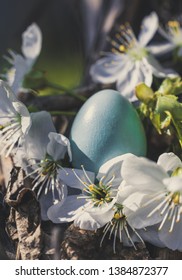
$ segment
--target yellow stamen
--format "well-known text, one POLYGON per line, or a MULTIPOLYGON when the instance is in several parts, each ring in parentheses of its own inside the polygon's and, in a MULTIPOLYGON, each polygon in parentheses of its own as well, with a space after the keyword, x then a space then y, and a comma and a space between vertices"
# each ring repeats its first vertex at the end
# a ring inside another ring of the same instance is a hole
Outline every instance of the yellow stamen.
POLYGON ((178 176, 182 174, 182 167, 179 167, 175 169, 171 175, 172 176, 178 176))
POLYGON ((180 200, 180 194, 179 193, 175 193, 172 198, 172 199, 175 204, 179 204, 180 200))
POLYGON ((93 191, 95 186, 94 184, 90 185, 88 187, 90 191, 93 191))
POLYGON ((126 50, 126 49, 124 45, 120 45, 119 49, 121 52, 125 52, 126 50))
POLYGON ((168 24, 169 27, 174 28, 178 28, 176 29, 180 28, 180 25, 178 21, 169 21, 168 24))
POLYGON ((114 215, 114 219, 118 220, 122 217, 121 216, 117 211, 114 215))

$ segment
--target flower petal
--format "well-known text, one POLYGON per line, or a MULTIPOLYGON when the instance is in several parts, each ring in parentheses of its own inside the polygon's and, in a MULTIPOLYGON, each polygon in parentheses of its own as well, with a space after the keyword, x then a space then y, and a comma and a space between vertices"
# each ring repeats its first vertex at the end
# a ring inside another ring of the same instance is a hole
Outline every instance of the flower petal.
POLYGON ((167 178, 163 180, 164 185, 168 186, 167 187, 167 189, 168 191, 173 193, 174 192, 182 192, 182 176, 175 176, 173 177, 167 178))
POLYGON ((42 34, 40 29, 36 23, 33 23, 23 32, 22 37, 22 52, 26 58, 30 60, 30 61, 35 60, 40 53, 42 45, 42 34))
POLYGON ((173 153, 163 153, 163 154, 159 156, 157 163, 159 165, 168 173, 169 173, 170 176, 171 174, 176 168, 181 167, 182 167, 182 163, 178 156, 177 156, 173 153))
POLYGON ((77 196, 75 195, 70 195, 72 196, 67 196, 66 200, 63 205, 62 201, 57 203, 58 204, 53 205, 48 209, 47 214, 48 218, 54 223, 70 222, 74 220, 75 211, 79 211, 81 212, 82 207, 85 203, 85 200, 83 199, 77 199, 77 196))
POLYGON ((158 165, 156 163, 149 160, 148 159, 131 155, 129 159, 129 157, 123 162, 122 169, 122 175, 127 184, 134 186, 137 192, 137 190, 152 193, 152 192, 161 191, 164 187, 163 183, 162 182, 163 179, 168 177, 168 174, 158 165))
POLYGON ((153 225, 155 226, 151 226, 144 229, 138 230, 137 231, 140 235, 144 241, 149 242, 149 243, 161 248, 165 247, 165 244, 160 240, 159 236, 158 227, 160 226, 156 225, 153 225))
POLYGON ((31 113, 32 125, 25 139, 25 148, 27 153, 27 157, 30 159, 35 159, 40 160, 44 159, 47 151, 47 145, 49 141, 49 140, 48 136, 49 132, 55 132, 55 128, 50 115, 49 113, 45 111, 40 111, 42 112, 31 113))
POLYGON ((20 116, 21 118, 21 129, 24 135, 27 134, 30 128, 32 123, 30 115, 28 110, 24 104, 19 101, 15 102, 12 102, 13 106, 20 116))
POLYGON ((1 118, 0 120, 2 125, 10 121, 9 117, 14 117, 15 119, 19 117, 20 117, 21 131, 25 134, 27 133, 31 125, 31 120, 30 115, 25 105, 17 99, 15 95, 11 89, 4 81, 0 81, 0 95, 1 101, 0 112, 1 118))
MULTIPOLYGON (((88 181, 83 170, 76 169, 75 168, 73 173, 73 170, 70 168, 64 168, 64 170, 59 170, 58 176, 64 183, 70 187, 79 189, 83 190, 84 186, 85 187, 83 183, 85 182, 87 182, 88 181), (75 174, 75 172, 80 179, 79 181, 75 174), (82 184, 81 181, 83 182, 82 184)), ((88 178, 89 176, 90 181, 94 183, 95 179, 95 173, 88 171, 86 171, 88 178)))
POLYGON ((144 205, 149 201, 150 197, 150 196, 142 194, 138 192, 135 193, 131 195, 133 196, 129 199, 131 200, 132 199, 134 208, 131 203, 130 204, 126 201, 125 200, 123 204, 125 205, 124 212, 126 214, 128 222, 135 228, 138 229, 144 228, 148 226, 151 226, 157 224, 162 220, 162 216, 161 216, 159 211, 157 211, 152 215, 149 218, 148 216, 150 213, 152 211, 159 205, 162 200, 157 200, 153 202, 146 206, 144 205), (140 205, 137 205, 137 200, 140 201, 140 205), (132 211, 131 209, 132 208, 136 210, 132 211), (130 208, 126 207, 128 204, 130 208))
POLYGON ((97 175, 98 180, 101 179, 102 176, 104 176, 104 178, 102 181, 104 185, 107 185, 109 181, 113 178, 112 183, 112 188, 118 188, 121 184, 123 180, 121 174, 121 170, 122 164, 124 159, 128 157, 131 154, 123 154, 125 155, 118 156, 110 160, 102 165, 99 170, 98 177, 97 175))
POLYGON ((157 14, 154 12, 153 12, 148 16, 144 17, 143 22, 142 20, 141 30, 138 39, 139 43, 143 46, 146 46, 152 38, 156 32, 158 28, 159 22, 157 14))
POLYGON ((153 80, 152 71, 151 65, 150 65, 145 57, 144 57, 141 62, 140 70, 142 74, 142 75, 140 76, 144 78, 140 78, 139 82, 143 80, 146 85, 151 86, 153 80))
MULTIPOLYGON (((125 206, 133 211, 137 211, 140 206, 142 201, 146 194, 141 192, 137 192, 135 188, 136 187, 128 186, 127 185, 125 186, 123 188, 123 186, 119 188, 119 189, 117 197, 117 203, 125 206)), ((125 183, 124 180, 123 182, 125 183)))
POLYGON ((106 57, 99 59, 96 63, 92 65, 90 70, 90 74, 95 82, 106 83, 112 83, 116 81, 117 81, 118 77, 122 71, 122 73, 125 73, 126 71, 125 65, 127 57, 124 55, 108 53, 106 57))
POLYGON ((0 104, 0 108, 1 124, 3 124, 2 120, 5 119, 5 122, 8 116, 14 116, 16 115, 16 111, 14 107, 12 102, 14 101, 18 101, 16 97, 9 86, 8 87, 7 83, 1 80, 0 81, 0 98, 1 102, 0 104))
POLYGON ((152 55, 148 55, 147 60, 150 65, 151 65, 152 69, 153 75, 160 78, 166 78, 164 77, 174 78, 180 75, 172 69, 166 69, 166 68, 164 69, 152 55))
MULTIPOLYGON (((52 190, 49 190, 47 194, 46 194, 43 192, 39 199, 39 201, 41 209, 41 216, 42 220, 49 220, 48 215, 47 217, 47 212, 49 208, 53 205, 53 195, 52 190)), ((62 187, 62 192, 65 194, 61 197, 59 196, 59 192, 55 190, 55 198, 58 202, 56 203, 59 203, 59 206, 63 205, 67 197, 67 186, 64 185, 64 187, 62 187)))
POLYGON ((121 162, 123 162, 124 159, 128 157, 130 157, 131 154, 129 153, 126 154, 124 154, 120 156, 115 157, 109 160, 103 164, 100 168, 98 173, 102 174, 99 176, 101 177, 103 173, 104 174, 108 173, 110 169, 114 167, 112 166, 121 162))
POLYGON ((98 206, 96 211, 90 211, 88 212, 93 219, 97 222, 97 229, 102 227, 106 225, 108 222, 112 222, 111 221, 114 216, 114 211, 112 206, 108 208, 106 206, 105 209, 106 207, 105 211, 100 211, 99 207, 98 206))
POLYGON ((74 225, 80 228, 81 229, 86 230, 90 230, 94 231, 101 227, 98 221, 87 212, 85 211, 81 212, 80 212, 74 220, 74 225))
POLYGON ((152 81, 152 69, 146 59, 141 60, 143 61, 138 61, 134 62, 130 61, 128 64, 130 63, 132 66, 128 72, 126 72, 126 78, 125 75, 122 76, 118 79, 116 87, 120 91, 122 95, 132 102, 137 100, 137 98, 135 94, 135 89, 136 85, 142 82, 146 83, 149 87, 151 85, 152 81))
POLYGON ((159 237, 162 242, 170 249, 173 250, 177 250, 182 251, 182 240, 181 236, 182 228, 182 223, 181 221, 177 223, 174 224, 174 227, 172 232, 169 232, 169 231, 171 224, 171 219, 169 220, 167 219, 161 230, 159 232, 159 237))
POLYGON ((136 73, 139 71, 137 70, 135 65, 132 61, 128 61, 125 66, 126 66, 125 72, 122 71, 117 81, 116 87, 117 89, 121 94, 123 96, 132 102, 137 100, 137 98, 134 93, 134 90, 138 80, 137 77, 136 73))
POLYGON ((173 50, 175 46, 173 45, 175 44, 169 43, 162 43, 164 44, 160 44, 152 45, 148 46, 147 48, 150 52, 151 53, 156 56, 164 55, 165 54, 173 50))
POLYGON ((51 156, 52 156, 55 161, 59 160, 64 159, 66 152, 70 151, 69 152, 70 160, 71 158, 71 154, 70 143, 67 137, 64 136, 64 135, 53 132, 50 132, 48 135, 48 136, 50 140, 47 146, 47 153, 51 156))
MULTIPOLYGON (((22 86, 23 80, 25 76, 31 69, 31 65, 28 64, 26 59, 20 55, 15 55, 13 63, 14 72, 14 76, 13 81, 11 87, 13 91, 17 94, 22 86)), ((11 71, 12 71, 12 69, 8 70, 11 71)))

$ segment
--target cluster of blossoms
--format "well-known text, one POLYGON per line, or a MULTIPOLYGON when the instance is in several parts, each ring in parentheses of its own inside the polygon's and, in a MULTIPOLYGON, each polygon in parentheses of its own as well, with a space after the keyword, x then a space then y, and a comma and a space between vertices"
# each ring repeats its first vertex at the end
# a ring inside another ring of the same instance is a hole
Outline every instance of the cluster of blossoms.
MULTIPOLYGON (((95 230, 103 228, 103 236, 101 240, 101 246, 106 235, 114 237, 113 248, 116 252, 116 243, 117 237, 124 245, 136 247, 135 243, 146 241, 161 247, 167 247, 173 250, 182 250, 182 241, 181 234, 182 224, 181 220, 182 206, 182 161, 173 153, 165 153, 160 156, 157 163, 145 158, 127 154, 120 155, 106 162, 100 167, 98 174, 88 171, 82 166, 78 169, 64 167, 64 160, 67 155, 71 163, 72 155, 69 141, 63 134, 57 133, 50 114, 45 111, 30 113, 25 105, 19 101, 17 95, 22 89, 23 77, 30 72, 41 50, 42 38, 40 30, 36 24, 32 24, 23 34, 22 51, 24 56, 10 52, 11 58, 6 58, 13 65, 6 75, 6 82, 0 80, 0 155, 13 156, 15 163, 23 168, 27 177, 32 178, 32 188, 36 193, 41 205, 41 215, 43 220, 50 220, 55 223, 73 222, 77 226, 85 230, 95 230)), ((172 49, 177 46, 179 55, 181 55, 182 30, 175 22, 170 22, 166 31, 159 28, 157 15, 153 13, 143 20, 143 28, 137 40, 130 26, 121 27, 121 34, 116 34, 117 41, 112 41, 113 52, 106 54, 106 57, 99 60, 91 67, 91 74, 94 80, 103 83, 117 82, 117 89, 131 101, 135 101, 134 88, 138 83, 144 82, 150 87, 154 76, 163 78, 176 76, 175 71, 163 69, 152 54, 163 53, 172 49), (164 45, 157 46, 147 46, 149 42, 158 29, 169 42, 164 45)))
POLYGON ((23 56, 12 51, 10 51, 11 58, 5 57, 11 65, 10 70, 3 76, 7 81, 0 80, 0 98, 1 102, 0 111, 0 154, 7 156, 12 155, 16 164, 24 169, 27 174, 27 176, 33 178, 32 187, 37 192, 37 197, 41 197, 41 193, 46 194, 51 193, 51 200, 50 204, 54 203, 59 199, 63 199, 66 191, 64 183, 59 179, 58 181, 58 174, 60 169, 63 170, 67 174, 62 165, 62 161, 67 153, 70 160, 71 160, 70 142, 64 135, 57 133, 50 114, 46 111, 42 111, 34 113, 30 113, 25 105, 18 98, 18 93, 27 91, 22 87, 25 76, 31 71, 34 64, 41 51, 42 43, 42 34, 38 25, 33 22, 22 35, 22 50, 23 56))

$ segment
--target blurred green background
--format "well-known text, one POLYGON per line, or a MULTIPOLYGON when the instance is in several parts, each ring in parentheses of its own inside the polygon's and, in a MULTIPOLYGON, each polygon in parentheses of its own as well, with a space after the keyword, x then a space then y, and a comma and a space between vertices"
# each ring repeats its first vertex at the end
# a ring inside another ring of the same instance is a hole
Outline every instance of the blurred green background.
POLYGON ((7 0, 4 1, 0 0, 1 9, 0 10, 0 20, 1 24, 0 29, 0 35, 1 39, 0 48, 0 71, 8 64, 4 58, 3 60, 3 55, 7 55, 7 50, 11 49, 21 54, 22 33, 31 23, 36 22, 39 26, 43 35, 43 44, 41 53, 35 65, 35 68, 45 71, 48 79, 52 82, 71 88, 79 85, 83 72, 83 49, 80 28, 80 21, 79 12, 73 2, 76 1, 54 0, 7 0))

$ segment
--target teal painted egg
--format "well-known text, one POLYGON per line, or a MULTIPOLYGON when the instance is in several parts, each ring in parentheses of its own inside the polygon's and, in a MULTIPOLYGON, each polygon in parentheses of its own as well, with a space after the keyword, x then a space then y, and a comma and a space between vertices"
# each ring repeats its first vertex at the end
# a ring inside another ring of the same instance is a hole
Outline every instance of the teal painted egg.
POLYGON ((73 123, 70 134, 70 140, 72 152, 72 164, 74 168, 80 168, 82 164, 86 170, 89 171, 98 172, 101 165, 112 158, 129 152, 139 156, 146 156, 146 138, 142 124, 138 115, 132 104, 118 92, 113 90, 107 89, 108 90, 103 90, 95 94, 86 101, 77 114, 73 123))

